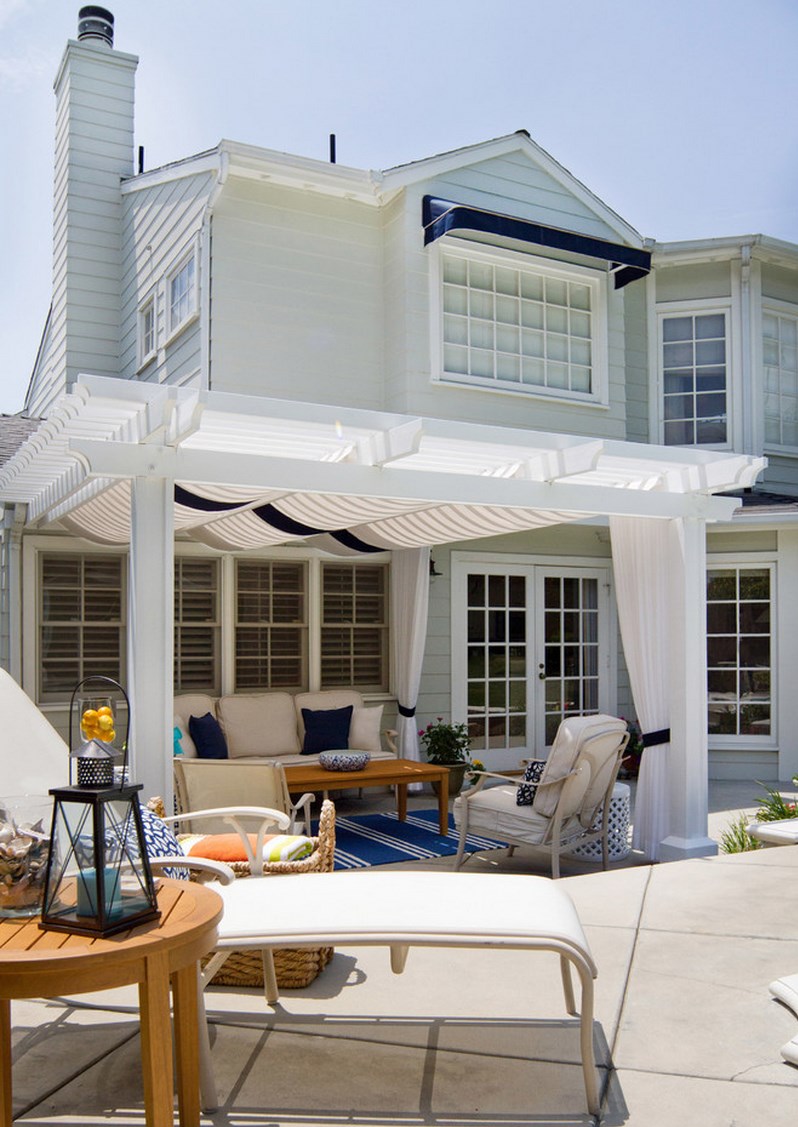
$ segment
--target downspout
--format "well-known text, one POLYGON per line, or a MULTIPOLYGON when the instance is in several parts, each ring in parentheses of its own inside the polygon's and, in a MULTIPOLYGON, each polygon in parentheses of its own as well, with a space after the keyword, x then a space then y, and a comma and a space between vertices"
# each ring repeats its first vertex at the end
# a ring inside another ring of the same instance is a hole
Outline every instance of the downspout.
POLYGON ((740 249, 740 323, 741 377, 742 450, 749 455, 755 451, 754 436, 754 396, 751 345, 751 319, 752 315, 751 302, 751 243, 744 243, 740 249))
POLYGON ((22 535, 26 520, 27 506, 19 503, 6 510, 4 517, 5 532, 8 537, 7 578, 9 648, 8 658, 9 664, 8 671, 18 684, 22 685, 22 608, 23 594, 22 571, 22 535))
POLYGON ((201 292, 201 323, 203 327, 201 342, 201 385, 204 390, 211 390, 212 384, 211 359, 211 333, 212 299, 211 293, 212 229, 213 210, 226 183, 229 173, 229 154, 220 148, 219 157, 219 167, 214 185, 205 206, 201 229, 201 276, 204 282, 201 292))

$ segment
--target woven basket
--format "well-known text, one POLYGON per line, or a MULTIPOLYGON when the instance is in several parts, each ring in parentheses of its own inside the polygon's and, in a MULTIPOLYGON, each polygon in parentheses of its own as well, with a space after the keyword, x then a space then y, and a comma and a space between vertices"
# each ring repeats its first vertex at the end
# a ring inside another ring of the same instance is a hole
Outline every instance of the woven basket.
MULTIPOLYGON (((283 948, 274 950, 273 954, 278 988, 300 988, 309 985, 332 958, 334 951, 332 947, 312 948, 283 948)), ((311 855, 299 861, 265 863, 264 870, 269 876, 310 872, 329 872, 333 870, 335 841, 335 806, 330 800, 324 800, 321 811, 318 836, 314 838, 314 849, 311 855)), ((262 987, 264 983, 262 957, 259 951, 233 951, 210 982, 215 985, 246 987, 262 987)), ((250 877, 250 867, 247 862, 237 862, 230 865, 239 877, 250 877)))

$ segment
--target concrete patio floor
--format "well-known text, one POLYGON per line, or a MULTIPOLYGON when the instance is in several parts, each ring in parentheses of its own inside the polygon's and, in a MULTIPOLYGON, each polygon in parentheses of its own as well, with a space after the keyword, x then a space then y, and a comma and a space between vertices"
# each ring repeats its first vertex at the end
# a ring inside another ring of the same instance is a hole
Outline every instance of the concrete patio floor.
MULTIPOLYGON (((304 991, 285 991, 276 1007, 267 1006, 258 990, 212 988, 206 993, 221 1108, 201 1122, 229 1127, 416 1127, 562 1127, 595 1123, 585 1109, 576 1026, 564 1013, 556 956, 544 953, 412 949, 403 976, 391 975, 387 949, 339 948, 330 966, 304 991)), ((798 1069, 784 1062, 778 1050, 798 1032, 798 1018, 770 997, 766 986, 775 978, 798 972, 798 925, 794 889, 798 876, 798 848, 777 849, 651 866, 633 855, 606 873, 584 862, 561 882, 575 902, 597 963, 595 1043, 603 1097, 602 1124, 638 1127, 794 1127, 798 1119, 798 1069)), ((112 1124, 124 1127, 143 1124, 136 993, 133 988, 77 997, 14 1003, 14 1115, 27 1124, 112 1124)), ((710 784, 710 831, 715 837, 739 810, 754 810, 757 784, 710 784)), ((546 864, 520 852, 508 862, 503 853, 482 854, 469 862, 469 872, 547 871, 546 864)), ((340 880, 358 880, 354 871, 340 874, 340 880)))

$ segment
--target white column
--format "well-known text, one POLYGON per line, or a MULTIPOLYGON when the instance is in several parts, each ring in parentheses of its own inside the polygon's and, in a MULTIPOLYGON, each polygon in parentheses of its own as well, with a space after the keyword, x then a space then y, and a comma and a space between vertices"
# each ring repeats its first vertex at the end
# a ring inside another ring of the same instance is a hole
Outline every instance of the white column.
POLYGON ((132 715, 129 761, 131 782, 144 784, 141 794, 143 802, 155 795, 163 796, 167 811, 172 809, 173 653, 174 524, 173 519, 173 481, 160 477, 136 477, 131 482, 131 535, 128 596, 128 686, 132 715))
POLYGON ((775 590, 771 591, 773 621, 772 628, 775 637, 773 653, 772 688, 777 704, 773 711, 774 732, 778 738, 778 780, 787 781, 798 773, 798 743, 792 735, 798 731, 798 699, 793 680, 794 672, 798 665, 798 529, 779 529, 777 534, 778 554, 775 590))
POLYGON ((671 705, 670 716, 671 738, 669 761, 670 833, 660 846, 660 860, 674 860, 717 854, 717 844, 707 836, 708 799, 707 700, 706 677, 706 529, 704 519, 685 518, 671 523, 671 590, 672 624, 670 649, 671 679, 671 705))

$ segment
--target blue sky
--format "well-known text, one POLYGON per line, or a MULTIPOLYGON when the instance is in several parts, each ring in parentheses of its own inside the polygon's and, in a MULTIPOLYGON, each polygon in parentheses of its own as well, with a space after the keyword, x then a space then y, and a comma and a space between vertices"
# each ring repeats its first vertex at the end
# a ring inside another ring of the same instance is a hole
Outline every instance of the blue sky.
MULTIPOLYGON (((115 46, 138 56, 136 144, 144 146, 148 168, 209 148, 224 138, 326 160, 329 133, 336 133, 339 164, 381 169, 522 129, 643 235, 663 241, 758 233, 798 242, 798 2, 789 0, 288 0, 108 0, 116 19, 115 46)), ((0 0, 0 133, 3 139, 3 174, 0 180, 0 238, 4 268, 0 277, 0 412, 20 411, 49 302, 51 262, 51 201, 54 106, 52 83, 66 40, 76 35, 79 0, 0 0)))

